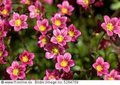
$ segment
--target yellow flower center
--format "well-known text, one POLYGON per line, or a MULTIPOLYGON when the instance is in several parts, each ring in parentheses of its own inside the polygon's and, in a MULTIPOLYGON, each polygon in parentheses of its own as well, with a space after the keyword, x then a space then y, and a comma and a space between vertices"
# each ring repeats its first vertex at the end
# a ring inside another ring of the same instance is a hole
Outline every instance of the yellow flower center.
POLYGON ((64 39, 64 37, 62 35, 58 35, 56 38, 56 39, 58 42, 62 42, 64 39))
POLYGON ((61 21, 59 20, 55 20, 55 24, 56 26, 60 26, 61 25, 61 21))
POLYGON ((74 32, 72 31, 70 31, 68 32, 69 36, 73 37, 74 36, 74 32))
POLYGON ((7 9, 3 9, 5 10, 2 10, 1 14, 4 15, 8 14, 8 10, 7 9))
POLYGON ((15 22, 16 27, 17 26, 20 26, 22 23, 23 22, 19 19, 18 18, 15 22))
POLYGON ((47 78, 50 80, 55 80, 55 76, 53 75, 51 75, 47 78))
POLYGON ((113 23, 108 23, 106 26, 109 31, 112 31, 114 28, 112 24, 113 23))
POLYGON ((29 58, 28 60, 28 55, 27 57, 26 55, 22 57, 23 62, 28 62, 29 58))
POLYGON ((15 68, 14 70, 13 68, 13 75, 17 76, 18 74, 19 76, 19 69, 15 68))
POLYGON ((43 44, 47 44, 48 41, 47 38, 42 38, 41 41, 43 44))
POLYGON ((87 6, 89 4, 89 0, 84 0, 84 2, 87 6))
POLYGON ((0 53, 0 58, 2 56, 3 52, 1 50, 0 53))
POLYGON ((62 60, 62 63, 61 61, 60 66, 65 67, 68 65, 68 61, 64 60, 62 60))
POLYGON ((113 77, 109 77, 108 80, 114 80, 114 78, 113 77))
POLYGON ((40 31, 45 31, 46 29, 47 28, 43 25, 42 24, 39 28, 40 31))
POLYGON ((37 7, 35 10, 35 13, 40 13, 40 11, 37 7))
POLYGON ((97 71, 99 72, 103 70, 102 66, 100 65, 99 64, 96 68, 97 71))
POLYGON ((52 51, 55 55, 59 54, 59 49, 54 47, 52 50, 52 51))
POLYGON ((62 8, 61 11, 63 14, 67 14, 68 13, 68 9, 66 8, 62 8))

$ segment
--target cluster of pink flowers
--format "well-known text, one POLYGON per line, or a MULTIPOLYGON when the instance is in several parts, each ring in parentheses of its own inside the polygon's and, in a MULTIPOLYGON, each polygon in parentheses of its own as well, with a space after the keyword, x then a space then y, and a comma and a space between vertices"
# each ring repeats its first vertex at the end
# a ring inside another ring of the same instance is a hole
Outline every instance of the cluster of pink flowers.
POLYGON ((7 24, 6 26, 7 21, 6 20, 2 20, 0 17, 0 64, 5 64, 8 56, 8 51, 6 49, 5 42, 4 44, 4 39, 7 35, 7 28, 6 30, 7 24))
MULTIPOLYGON (((70 74, 72 75, 71 69, 75 64, 74 60, 72 59, 72 55, 68 52, 66 52, 68 42, 75 42, 77 39, 81 34, 81 32, 74 26, 76 25, 70 24, 69 25, 68 20, 70 20, 68 16, 71 16, 73 11, 74 11, 74 7, 71 5, 70 5, 68 1, 64 1, 56 6, 59 8, 59 11, 53 15, 50 20, 45 18, 44 17, 45 11, 44 7, 42 3, 46 3, 51 4, 53 3, 53 0, 41 0, 43 1, 35 0, 20 0, 20 3, 26 5, 28 8, 28 14, 22 14, 17 11, 16 12, 12 11, 12 0, 1 0, 0 3, 1 10, 0 8, 0 14, 4 20, 3 21, 0 17, 0 30, 1 28, 0 35, 0 39, 2 43, 0 43, 0 63, 5 63, 5 60, 8 55, 8 53, 5 48, 5 46, 3 42, 4 41, 4 37, 6 37, 7 33, 7 31, 11 31, 13 29, 7 29, 6 31, 6 28, 13 28, 15 32, 19 32, 23 29, 27 29, 28 27, 28 21, 27 23, 28 18, 33 19, 33 17, 36 21, 36 25, 34 26, 34 30, 41 35, 39 36, 38 41, 38 45, 39 47, 44 49, 46 53, 45 54, 45 58, 54 60, 56 62, 55 66, 55 70, 46 70, 46 76, 43 78, 47 80, 52 79, 64 79, 65 76, 70 74), (6 25, 7 27, 5 28, 4 26, 6 25), (9 15, 12 14, 11 16, 9 15), (62 75, 61 73, 62 71, 62 75)), ((6 69, 7 73, 11 76, 9 77, 14 80, 19 79, 25 79, 26 75, 26 71, 28 66, 32 66, 33 64, 33 60, 35 56, 34 54, 25 50, 24 52, 20 54, 19 59, 19 61, 14 60, 12 63, 13 64, 6 69)))
POLYGON ((26 70, 27 66, 32 66, 33 64, 33 60, 35 56, 34 53, 29 52, 25 50, 20 54, 19 59, 21 61, 13 61, 11 66, 6 69, 7 73, 9 74, 11 79, 14 80, 21 79, 25 79, 26 75, 26 73, 25 73, 27 69, 26 70), (19 64, 19 62, 20 62, 20 63, 19 64))
POLYGON ((106 32, 108 36, 112 36, 116 34, 117 35, 120 37, 120 19, 116 17, 110 18, 110 17, 106 15, 105 14, 104 19, 105 22, 101 24, 101 26, 106 32))
POLYGON ((68 1, 63 1, 62 4, 58 4, 59 12, 54 14, 54 16, 50 19, 52 23, 52 25, 48 24, 50 23, 48 19, 45 19, 41 16, 45 13, 40 11, 40 14, 38 10, 41 10, 41 7, 35 4, 29 6, 30 16, 31 18, 35 18, 37 19, 36 26, 34 26, 34 28, 37 32, 41 34, 39 37, 38 44, 38 46, 42 48, 46 51, 45 56, 48 59, 52 59, 57 62, 56 63, 55 66, 56 70, 50 71, 47 70, 46 72, 46 76, 43 78, 48 80, 51 79, 63 79, 58 76, 59 71, 67 72, 66 73, 70 72, 70 68, 74 66, 75 64, 70 53, 66 53, 65 50, 68 42, 75 42, 77 38, 81 35, 81 33, 80 31, 76 29, 75 25, 72 24, 68 26, 67 22, 69 18, 66 16, 72 15, 72 13, 74 9, 72 5, 70 5, 68 1))
POLYGON ((109 73, 107 72, 109 72, 110 64, 108 62, 104 62, 104 59, 101 57, 99 57, 95 60, 97 61, 93 64, 93 68, 97 71, 97 75, 101 77, 102 76, 104 75, 104 79, 107 80, 120 80, 120 75, 118 71, 114 69, 109 73))

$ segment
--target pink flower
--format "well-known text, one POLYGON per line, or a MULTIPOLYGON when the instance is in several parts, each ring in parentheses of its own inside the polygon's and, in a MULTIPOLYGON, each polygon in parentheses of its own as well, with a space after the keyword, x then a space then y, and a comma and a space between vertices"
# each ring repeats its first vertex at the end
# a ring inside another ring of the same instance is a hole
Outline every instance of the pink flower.
POLYGON ((68 28, 67 30, 68 32, 69 37, 70 36, 72 40, 70 40, 74 42, 81 34, 82 33, 78 30, 76 28, 72 23, 68 28))
POLYGON ((120 76, 118 72, 116 70, 112 70, 110 73, 105 75, 104 78, 106 80, 120 80, 120 76))
POLYGON ((108 16, 104 16, 104 18, 105 22, 101 24, 101 27, 106 31, 108 36, 112 36, 114 32, 116 29, 116 27, 115 27, 118 20, 119 19, 115 17, 110 19, 110 17, 108 16))
POLYGON ((58 44, 62 46, 67 45, 65 44, 71 40, 71 39, 67 34, 67 29, 63 29, 61 30, 57 29, 53 31, 54 36, 51 38, 51 42, 55 44, 58 44))
POLYGON ((23 79, 25 78, 25 69, 26 71, 25 65, 20 65, 17 61, 13 61, 12 65, 6 69, 7 73, 11 76, 10 77, 12 80, 23 79))
POLYGON ((45 0, 43 1, 49 4, 52 4, 53 2, 53 0, 45 0))
POLYGON ((60 75, 58 70, 52 70, 54 71, 50 70, 46 70, 46 77, 45 75, 44 80, 61 80, 60 75))
POLYGON ((5 17, 9 16, 10 11, 12 10, 12 6, 10 5, 6 5, 3 7, 1 7, 0 12, 0 16, 1 14, 4 18, 5 17))
POLYGON ((102 74, 107 74, 108 72, 108 70, 110 66, 108 62, 104 62, 104 59, 102 57, 98 57, 96 61, 93 65, 94 69, 98 70, 97 71, 97 75, 100 76, 104 75, 102 74))
POLYGON ((30 18, 34 18, 41 19, 44 12, 44 8, 43 8, 41 3, 38 1, 36 1, 35 5, 30 5, 28 8, 28 9, 30 12, 30 18))
POLYGON ((28 24, 26 23, 27 19, 27 16, 25 15, 19 15, 18 13, 14 13, 12 17, 12 20, 9 21, 10 25, 13 26, 15 31, 21 31, 19 30, 24 29, 28 28, 28 24))
POLYGON ((81 5, 83 8, 87 9, 89 5, 95 2, 95 0, 77 0, 77 4, 81 5))
POLYGON ((116 34, 120 37, 120 20, 119 18, 115 26, 116 30, 115 28, 114 32, 116 34))
POLYGON ((22 64, 27 65, 28 65, 32 66, 33 64, 33 60, 35 56, 34 53, 29 52, 25 50, 24 51, 19 57, 20 60, 22 64))
POLYGON ((50 25, 49 27, 49 23, 47 19, 42 19, 44 20, 39 21, 41 20, 37 20, 37 24, 34 28, 35 30, 41 32, 42 34, 46 34, 50 29, 51 31, 50 25))
POLYGON ((65 52, 65 48, 59 45, 53 44, 54 43, 50 43, 46 45, 44 49, 47 51, 45 55, 46 58, 48 59, 52 59, 52 58, 56 59, 57 56, 64 53, 65 52))
POLYGON ((0 39, 6 37, 7 33, 4 29, 4 21, 0 19, 0 24, 1 22, 0 27, 0 39))
POLYGON ((71 54, 69 53, 64 53, 66 54, 57 56, 57 63, 55 64, 55 68, 60 70, 63 69, 63 71, 68 72, 70 71, 70 67, 74 66, 75 64, 73 60, 71 58, 71 54))
POLYGON ((49 37, 45 35, 41 35, 39 38, 38 45, 39 47, 43 47, 49 43, 49 37))
POLYGON ((67 14, 67 15, 71 15, 73 10, 74 10, 73 6, 71 5, 70 5, 68 1, 63 1, 62 5, 60 4, 57 5, 60 10, 60 13, 64 15, 67 14))
POLYGON ((5 61, 8 56, 8 53, 5 48, 5 45, 2 43, 0 43, 0 60, 4 62, 5 64, 4 59, 5 61))
POLYGON ((54 17, 51 18, 51 19, 53 26, 54 29, 61 28, 65 28, 66 26, 67 17, 63 16, 62 16, 59 14, 55 14, 54 17))
POLYGON ((31 0, 21 0, 20 3, 24 4, 29 5, 31 4, 31 0))

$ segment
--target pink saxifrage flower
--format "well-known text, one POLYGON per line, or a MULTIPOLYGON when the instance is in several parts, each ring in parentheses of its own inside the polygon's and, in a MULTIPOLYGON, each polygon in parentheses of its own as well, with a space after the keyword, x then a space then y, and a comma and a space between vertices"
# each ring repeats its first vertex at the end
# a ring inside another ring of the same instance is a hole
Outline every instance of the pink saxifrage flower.
POLYGON ((10 11, 12 10, 12 6, 10 5, 6 5, 3 7, 1 7, 0 12, 0 16, 1 14, 4 18, 5 17, 9 16, 10 11))
POLYGON ((108 62, 104 62, 104 59, 102 57, 98 57, 96 61, 93 65, 93 68, 96 69, 97 73, 98 76, 102 76, 103 74, 107 74, 108 72, 108 70, 110 66, 108 62))
POLYGON ((0 46, 0 61, 2 61, 4 65, 5 61, 4 60, 8 57, 8 53, 6 49, 5 50, 5 46, 1 41, 0 46))
POLYGON ((54 17, 51 18, 51 19, 53 26, 54 29, 61 28, 65 28, 66 26, 67 17, 63 16, 60 15, 62 14, 55 14, 54 17))
POLYGON ((62 46, 66 45, 67 42, 71 41, 71 36, 70 38, 67 34, 67 29, 63 29, 61 30, 57 29, 53 31, 54 36, 51 38, 51 42, 55 44, 58 44, 62 46))
POLYGON ((69 37, 70 36, 72 40, 70 41, 74 41, 72 42, 76 41, 76 40, 81 34, 82 33, 78 30, 76 28, 72 23, 68 28, 67 30, 68 32, 69 37))
POLYGON ((45 75, 44 80, 61 80, 60 75, 58 70, 46 70, 46 77, 45 75))
POLYGON ((46 35, 42 35, 38 38, 39 40, 38 41, 38 45, 39 47, 43 47, 47 45, 49 42, 49 37, 46 35))
POLYGON ((113 69, 110 73, 105 75, 104 78, 106 80, 120 80, 120 75, 117 71, 113 69))
POLYGON ((20 0, 20 3, 23 4, 30 5, 31 4, 31 0, 20 0))
POLYGON ((41 32, 42 34, 46 34, 50 29, 51 31, 51 26, 50 28, 49 23, 47 19, 42 19, 44 20, 37 20, 37 24, 34 28, 35 30, 41 32))
POLYGON ((116 29, 117 32, 116 25, 116 24, 118 20, 119 19, 115 17, 110 19, 110 17, 106 15, 105 17, 104 15, 104 20, 105 22, 101 24, 101 27, 106 31, 108 36, 113 36, 113 35, 116 29))
POLYGON ((57 63, 55 64, 55 68, 59 70, 63 69, 63 71, 68 72, 70 71, 70 67, 73 67, 75 64, 73 60, 71 58, 71 54, 69 53, 64 53, 66 54, 57 56, 57 63))
POLYGON ((34 53, 29 52, 25 50, 24 51, 19 57, 20 60, 23 65, 27 65, 32 66, 33 64, 33 60, 35 56, 34 53))
POLYGON ((60 4, 57 5, 60 10, 60 13, 64 15, 71 15, 73 10, 74 10, 73 6, 68 3, 70 2, 66 1, 63 1, 62 5, 60 4))
POLYGON ((12 80, 23 79, 25 78, 25 72, 26 68, 25 65, 20 65, 17 61, 13 61, 12 65, 6 69, 7 73, 11 76, 10 77, 12 80))
POLYGON ((83 8, 87 9, 89 5, 95 2, 95 0, 77 0, 77 4, 81 5, 83 8))
POLYGON ((27 21, 27 16, 23 14, 24 15, 20 15, 17 13, 13 13, 12 19, 9 21, 10 25, 13 26, 15 31, 21 31, 19 30, 28 28, 28 25, 26 21, 27 21))
POLYGON ((34 18, 41 19, 44 12, 44 9, 42 5, 38 0, 37 2, 36 0, 35 5, 30 5, 28 8, 28 9, 30 12, 30 18, 34 18))
POLYGON ((56 59, 57 56, 64 53, 65 52, 65 48, 62 46, 56 44, 50 43, 46 45, 44 49, 48 52, 45 53, 45 57, 48 59, 53 59, 51 58, 56 59))
POLYGON ((120 38, 120 18, 119 18, 115 26, 116 30, 115 28, 114 33, 118 35, 120 38))

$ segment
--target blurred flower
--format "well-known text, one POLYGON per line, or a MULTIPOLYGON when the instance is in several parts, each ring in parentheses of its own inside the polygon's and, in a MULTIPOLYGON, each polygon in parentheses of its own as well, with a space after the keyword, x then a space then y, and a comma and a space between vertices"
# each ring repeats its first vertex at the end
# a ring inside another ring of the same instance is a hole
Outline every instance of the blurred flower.
POLYGON ((77 0, 77 4, 81 5, 83 8, 87 9, 89 5, 95 2, 95 0, 77 0))
POLYGON ((12 65, 6 69, 7 73, 11 76, 10 77, 12 80, 23 79, 25 78, 25 72, 26 68, 25 65, 20 65, 17 61, 13 61, 12 65))
POLYGON ((110 66, 108 62, 104 62, 104 59, 102 57, 98 57, 95 63, 91 66, 95 67, 93 68, 97 70, 97 74, 98 76, 102 76, 103 74, 107 74, 108 72, 108 70, 110 66))
POLYGON ((46 70, 46 77, 45 75, 44 80, 61 80, 60 75, 58 70, 46 70))
POLYGON ((74 41, 72 42, 76 41, 76 40, 81 34, 82 33, 78 30, 76 28, 72 23, 68 28, 67 30, 68 32, 69 37, 70 36, 72 40, 70 41, 74 41))
POLYGON ((62 5, 60 4, 57 5, 60 10, 60 13, 64 15, 67 14, 67 15, 71 15, 73 10, 74 10, 73 6, 71 5, 70 5, 68 1, 63 1, 62 5))
POLYGON ((20 0, 20 3, 30 5, 31 4, 31 0, 20 0))
POLYGON ((120 80, 120 76, 118 72, 117 71, 113 69, 110 73, 105 75, 104 78, 106 80, 120 80))
POLYGON ((39 21, 41 20, 37 20, 37 24, 34 28, 35 30, 41 32, 42 34, 46 34, 50 29, 51 31, 50 25, 49 27, 49 23, 47 19, 42 19, 44 20, 39 21))
POLYGON ((57 63, 55 64, 55 68, 60 70, 63 69, 63 71, 68 72, 70 71, 70 67, 73 67, 75 64, 73 60, 71 58, 71 54, 69 53, 64 53, 66 54, 57 56, 57 63))
POLYGON ((67 34, 67 29, 63 29, 61 30, 57 29, 53 31, 54 36, 51 38, 51 42, 55 44, 58 44, 62 46, 67 45, 65 44, 71 40, 71 39, 67 34))
POLYGON ((0 16, 1 14, 4 18, 5 17, 9 16, 11 9, 12 11, 12 6, 10 5, 6 5, 3 7, 1 7, 0 12, 0 16))
POLYGON ((20 54, 19 58, 22 64, 24 65, 28 65, 32 66, 33 64, 33 60, 35 56, 34 53, 29 52, 25 50, 24 51, 22 54, 20 54))
POLYGON ((103 7, 104 5, 104 4, 103 0, 98 0, 100 1, 96 1, 94 5, 97 7, 103 7))
POLYGON ((67 17, 63 16, 62 16, 59 14, 55 14, 54 17, 51 18, 51 19, 53 26, 54 29, 61 28, 65 28, 66 26, 67 17))
POLYGON ((1 25, 0 26, 0 39, 6 37, 7 33, 8 32, 4 30, 4 21, 0 20, 1 25))
POLYGON ((61 74, 61 78, 67 80, 73 80, 73 75, 74 75, 72 71, 67 72, 69 73, 64 72, 61 74))
POLYGON ((11 20, 9 22, 11 26, 13 26, 15 31, 21 31, 19 30, 28 28, 28 24, 26 23, 27 19, 27 16, 23 14, 21 15, 17 14, 19 13, 14 13, 11 20))
POLYGON ((64 47, 62 46, 51 43, 50 43, 46 45, 44 49, 48 52, 45 53, 45 57, 48 59, 51 59, 52 58, 56 59, 57 56, 64 53, 65 51, 64 47))
POLYGON ((105 17, 104 15, 104 20, 105 22, 101 24, 101 27, 106 31, 108 36, 113 36, 114 31, 116 30, 117 31, 116 27, 115 27, 118 20, 119 19, 115 17, 110 19, 110 17, 106 15, 105 17))
POLYGON ((115 28, 116 26, 116 30, 114 30, 114 33, 118 35, 120 38, 120 17, 117 22, 115 28))
POLYGON ((109 45, 110 47, 110 43, 111 44, 109 40, 103 39, 102 40, 99 45, 99 49, 101 49, 99 50, 107 48, 109 45))
POLYGON ((45 2, 51 5, 53 2, 53 0, 42 0, 45 2))
POLYGON ((0 61, 4 62, 3 65, 5 62, 4 61, 8 55, 8 53, 6 49, 5 50, 5 45, 4 44, 0 42, 0 61))
POLYGON ((49 43, 49 39, 47 35, 41 35, 39 38, 38 45, 39 47, 43 47, 49 43))
POLYGON ((44 9, 42 5, 38 0, 37 2, 36 0, 35 5, 30 5, 28 8, 28 9, 30 12, 30 18, 34 18, 41 19, 43 14, 44 14, 44 9))

